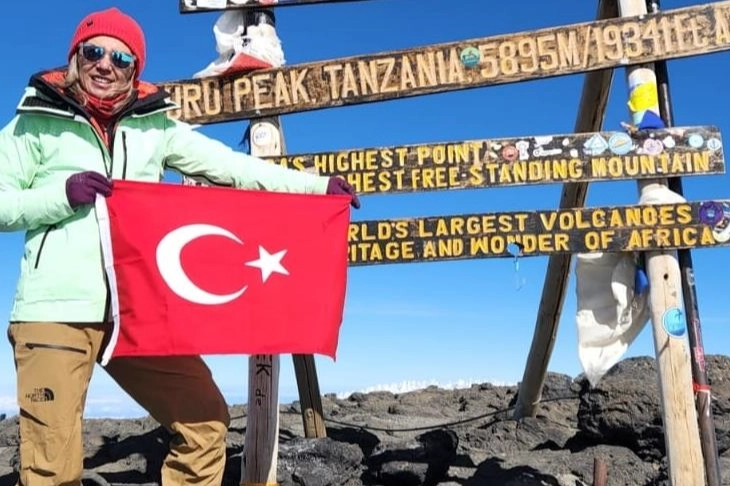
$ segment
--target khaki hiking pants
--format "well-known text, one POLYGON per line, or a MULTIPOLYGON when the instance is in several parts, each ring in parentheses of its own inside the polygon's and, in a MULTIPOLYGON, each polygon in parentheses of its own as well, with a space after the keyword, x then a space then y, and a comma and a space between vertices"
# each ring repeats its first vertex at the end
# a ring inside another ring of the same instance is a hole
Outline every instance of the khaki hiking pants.
MULTIPOLYGON (((17 374, 17 398, 20 409, 20 485, 81 485, 84 457, 82 431, 82 420, 88 385, 96 362, 111 326, 98 324, 14 323, 9 326, 8 337, 13 347, 17 374)), ((161 485, 221 485, 226 459, 225 439, 230 419, 226 402, 213 380, 209 369, 199 356, 183 357, 150 357, 118 358, 111 360, 105 369, 116 382, 156 420, 173 434, 161 473, 161 485)))

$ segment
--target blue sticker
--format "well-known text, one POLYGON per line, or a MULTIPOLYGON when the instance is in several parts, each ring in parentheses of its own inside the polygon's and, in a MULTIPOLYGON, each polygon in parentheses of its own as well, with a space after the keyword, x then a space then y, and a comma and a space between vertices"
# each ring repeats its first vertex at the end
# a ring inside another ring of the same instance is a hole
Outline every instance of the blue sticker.
POLYGON ((699 209, 699 218, 702 223, 713 226, 718 223, 723 219, 723 207, 719 203, 712 201, 707 201, 702 203, 699 209))
POLYGON ((478 49, 470 46, 463 49, 460 54, 460 59, 462 63, 465 67, 470 68, 474 67, 478 65, 481 59, 480 53, 478 49))
POLYGON ((688 143, 691 147, 696 148, 701 148, 704 142, 704 138, 701 135, 697 134, 691 134, 688 140, 688 143))
POLYGON ((730 241, 730 204, 724 202, 721 204, 722 210, 722 217, 712 230, 712 234, 715 239, 717 243, 724 243, 730 241))
POLYGON ((597 156, 601 154, 608 148, 608 144, 605 140, 601 135, 596 133, 589 138, 584 144, 583 147, 586 154, 590 156, 597 156))
POLYGON ((619 132, 614 134, 609 138, 608 143, 609 148, 611 152, 617 155, 624 155, 631 151, 633 147, 633 141, 630 136, 622 132, 619 132))
POLYGON ((663 314, 662 321, 663 328, 670 336, 677 337, 683 337, 686 331, 686 328, 683 311, 678 308, 670 308, 663 314))

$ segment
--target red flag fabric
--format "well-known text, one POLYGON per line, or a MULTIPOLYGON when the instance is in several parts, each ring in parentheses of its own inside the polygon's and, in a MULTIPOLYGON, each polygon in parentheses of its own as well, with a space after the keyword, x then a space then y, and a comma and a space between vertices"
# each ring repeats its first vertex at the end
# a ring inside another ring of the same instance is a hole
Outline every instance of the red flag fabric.
POLYGON ((102 365, 114 357, 135 356, 205 354, 321 354, 335 358, 345 299, 350 197, 337 195, 311 195, 126 181, 115 181, 112 195, 107 198, 99 197, 96 204, 106 271, 112 295, 114 331, 102 358, 102 365))

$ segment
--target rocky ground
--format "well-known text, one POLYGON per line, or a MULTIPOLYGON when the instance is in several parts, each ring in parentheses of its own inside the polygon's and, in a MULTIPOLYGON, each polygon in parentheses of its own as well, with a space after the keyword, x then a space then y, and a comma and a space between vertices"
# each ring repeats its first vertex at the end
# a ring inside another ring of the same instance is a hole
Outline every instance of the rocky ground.
MULTIPOLYGON (((383 393, 353 394, 344 400, 328 395, 323 400, 328 437, 323 439, 305 439, 298 403, 282 405, 278 469, 279 485, 593 485, 594 462, 597 458, 607 465, 608 485, 668 485, 655 361, 646 357, 622 361, 593 390, 582 379, 549 373, 537 417, 514 421, 511 414, 517 388, 479 384, 459 391, 432 388, 401 394, 383 393)), ((158 485, 160 465, 166 449, 167 435, 151 418, 132 420, 88 420, 85 426, 86 485, 158 485)), ((712 387, 714 420, 724 486, 730 483, 730 356, 707 356, 707 366, 712 387)), ((231 407, 233 420, 228 440, 228 459, 224 485, 238 485, 246 422, 246 406, 231 407)), ((17 417, 0 420, 0 485, 11 485, 16 481, 17 449, 17 417)))

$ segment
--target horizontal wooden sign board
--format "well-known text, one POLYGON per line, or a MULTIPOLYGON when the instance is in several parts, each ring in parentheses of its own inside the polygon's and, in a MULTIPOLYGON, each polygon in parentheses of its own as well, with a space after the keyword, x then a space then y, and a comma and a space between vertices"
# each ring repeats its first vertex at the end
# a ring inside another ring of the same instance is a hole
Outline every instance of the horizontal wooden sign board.
POLYGON ((363 0, 258 0, 260 1, 253 0, 243 3, 239 1, 223 0, 180 0, 179 5, 179 13, 197 13, 204 12, 240 9, 255 9, 279 7, 326 3, 338 3, 358 1, 363 0))
POLYGON ((654 205, 644 205, 457 215, 351 222, 349 229, 349 265, 356 266, 401 263, 411 263, 521 256, 528 257, 564 253, 644 251, 656 249, 703 248, 730 245, 730 200, 720 200, 654 205))
POLYGON ((642 131, 632 135, 622 132, 605 132, 475 140, 356 149, 340 151, 265 157, 269 161, 286 167, 346 178, 360 194, 375 194, 513 186, 586 181, 600 181, 714 174, 725 173, 724 150, 719 128, 711 126, 696 126, 642 131))
POLYGON ((379 101, 558 76, 661 60, 706 54, 730 49, 730 0, 665 11, 641 17, 617 18, 524 32, 337 59, 256 71, 222 78, 211 77, 159 83, 181 107, 171 117, 198 124, 207 124, 379 101))

